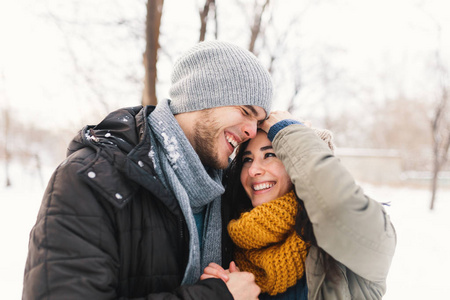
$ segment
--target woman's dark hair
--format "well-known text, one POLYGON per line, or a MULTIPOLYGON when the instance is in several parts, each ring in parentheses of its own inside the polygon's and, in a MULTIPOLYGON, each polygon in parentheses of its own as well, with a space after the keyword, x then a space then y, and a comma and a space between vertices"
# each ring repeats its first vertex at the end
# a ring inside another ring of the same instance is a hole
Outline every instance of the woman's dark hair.
MULTIPOLYGON (((238 219, 243 212, 250 211, 253 207, 251 201, 248 197, 240 181, 240 176, 243 165, 243 158, 244 150, 247 148, 249 141, 247 141, 240 145, 235 156, 225 173, 224 179, 225 191, 223 198, 223 207, 226 207, 227 213, 223 215, 225 224, 227 224, 233 219, 238 219)), ((303 201, 297 197, 299 207, 296 219, 295 230, 304 241, 319 248, 319 260, 323 261, 324 270, 328 279, 334 281, 337 279, 338 273, 338 267, 336 261, 331 256, 318 246, 313 230, 313 227, 306 210, 303 201)), ((225 233, 228 237, 228 232, 224 226, 225 233)))

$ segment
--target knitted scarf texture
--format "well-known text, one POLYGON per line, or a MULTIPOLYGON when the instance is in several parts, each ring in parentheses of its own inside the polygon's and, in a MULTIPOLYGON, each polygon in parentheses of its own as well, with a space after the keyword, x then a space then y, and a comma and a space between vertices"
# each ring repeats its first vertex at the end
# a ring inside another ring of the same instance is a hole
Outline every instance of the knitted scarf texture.
POLYGON ((237 248, 235 255, 235 261, 240 270, 253 273, 263 293, 274 295, 285 292, 290 287, 296 284, 304 273, 304 263, 307 253, 307 244, 299 237, 294 228, 295 221, 298 208, 296 197, 292 191, 281 197, 253 208, 250 212, 243 213, 238 220, 232 220, 228 225, 228 231, 237 248))
POLYGON ((166 99, 159 102, 157 106, 148 118, 150 125, 151 148, 149 154, 154 163, 154 167, 158 177, 167 189, 171 190, 178 201, 186 221, 189 232, 189 258, 183 279, 182 284, 194 284, 199 278, 204 268, 211 262, 221 263, 221 225, 220 198, 224 191, 221 181, 222 177, 222 170, 205 169, 200 160, 175 118, 169 107, 170 100, 166 99), (197 228, 193 214, 205 211, 202 250, 200 246, 197 228))

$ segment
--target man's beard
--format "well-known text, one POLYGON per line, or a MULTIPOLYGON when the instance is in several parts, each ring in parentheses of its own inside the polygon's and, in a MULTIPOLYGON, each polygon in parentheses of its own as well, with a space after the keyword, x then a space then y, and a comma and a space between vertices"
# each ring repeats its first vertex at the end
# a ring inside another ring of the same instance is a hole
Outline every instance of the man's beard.
POLYGON ((203 111, 201 116, 196 122, 194 126, 194 149, 198 155, 203 165, 217 169, 225 169, 228 165, 228 161, 224 164, 220 160, 218 156, 218 152, 217 145, 215 145, 215 139, 214 134, 217 133, 219 127, 216 121, 211 117, 213 111, 209 109, 203 111))

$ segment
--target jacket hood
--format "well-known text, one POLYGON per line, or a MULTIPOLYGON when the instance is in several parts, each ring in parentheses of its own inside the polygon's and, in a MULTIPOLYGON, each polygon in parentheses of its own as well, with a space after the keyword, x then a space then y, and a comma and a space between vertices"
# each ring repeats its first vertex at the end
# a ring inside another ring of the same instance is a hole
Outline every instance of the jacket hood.
POLYGON ((120 209, 130 201, 141 186, 160 199, 164 199, 165 204, 174 211, 178 211, 179 207, 176 199, 170 191, 166 189, 156 176, 152 161, 148 154, 150 149, 149 126, 147 120, 148 115, 153 111, 154 107, 150 105, 146 107, 138 106, 117 110, 107 115, 105 119, 97 125, 91 125, 85 126, 71 142, 68 147, 67 156, 87 151, 92 154, 89 156, 83 155, 84 159, 83 166, 78 173, 91 187, 120 209), (91 156, 95 152, 95 157, 91 156))
POLYGON ((81 129, 78 134, 70 143, 67 152, 67 156, 69 156, 75 152, 83 148, 88 147, 96 149, 100 145, 112 145, 116 146, 125 153, 129 153, 140 141, 145 130, 146 117, 150 114, 154 107, 146 107, 143 112, 144 113, 139 114, 143 107, 141 106, 120 109, 110 113, 97 125, 88 125, 81 129))

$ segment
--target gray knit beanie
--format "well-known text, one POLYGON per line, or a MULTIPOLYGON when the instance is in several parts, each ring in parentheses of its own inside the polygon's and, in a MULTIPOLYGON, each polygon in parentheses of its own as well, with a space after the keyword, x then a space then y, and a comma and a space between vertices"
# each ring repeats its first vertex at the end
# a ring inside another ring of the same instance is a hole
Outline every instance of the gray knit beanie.
POLYGON ((243 105, 253 105, 261 107, 265 110, 268 117, 271 107, 273 88, 270 75, 257 58, 251 52, 230 43, 216 41, 200 42, 180 57, 174 65, 171 78, 172 84, 170 90, 170 108, 174 114, 193 111, 222 106, 243 105))

